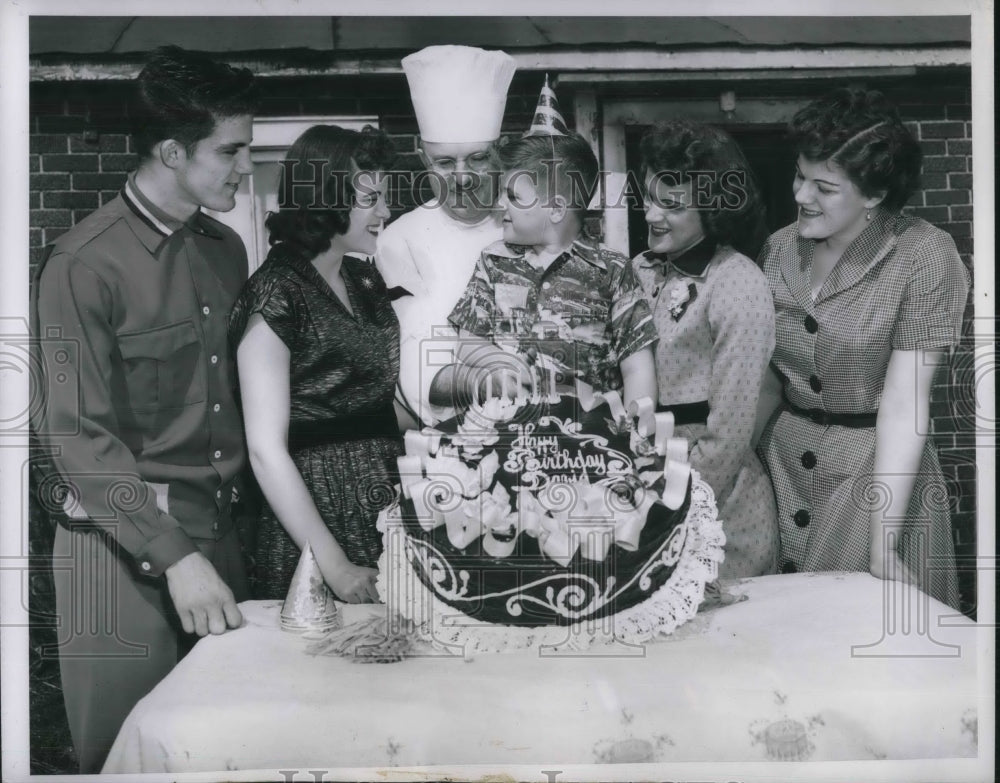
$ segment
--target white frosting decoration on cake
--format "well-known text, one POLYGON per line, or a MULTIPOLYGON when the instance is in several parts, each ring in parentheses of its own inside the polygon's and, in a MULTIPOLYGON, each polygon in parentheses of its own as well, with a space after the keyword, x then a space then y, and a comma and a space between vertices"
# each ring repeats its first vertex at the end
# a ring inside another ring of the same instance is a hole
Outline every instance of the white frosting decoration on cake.
POLYGON ((606 422, 610 435, 628 443, 627 453, 615 449, 607 437, 583 431, 583 425, 565 416, 565 405, 531 418, 518 413, 526 406, 550 400, 539 391, 543 385, 538 375, 531 395, 513 392, 474 403, 448 433, 430 429, 405 434, 406 455, 398 459, 401 495, 413 505, 405 523, 398 503, 379 515, 385 547, 379 566, 378 590, 392 612, 413 623, 420 636, 438 646, 462 645, 468 651, 498 651, 542 644, 582 649, 599 640, 638 643, 669 632, 695 615, 707 582, 716 578, 725 540, 711 489, 690 469, 686 439, 674 437, 674 415, 658 413, 648 398, 625 407, 616 391, 599 394, 577 382, 579 407, 606 422), (639 542, 654 503, 660 502, 675 514, 669 534, 652 548, 639 542), (521 576, 483 592, 479 576, 466 568, 492 568, 477 557, 491 558, 497 569, 512 568, 521 576), (522 535, 533 538, 548 568, 521 570, 518 561, 524 550, 516 545, 522 535), (498 603, 510 624, 496 624, 468 615, 484 600, 498 603), (628 571, 615 574, 616 550, 633 557, 628 571), (529 612, 552 618, 551 624, 524 622, 529 612), (461 556, 436 547, 443 534, 461 556), (587 561, 606 571, 598 582, 588 570, 587 561), (406 532, 415 519, 426 538, 406 532), (603 403, 608 411, 594 410, 603 403))
MULTIPOLYGON (((647 580, 656 569, 670 566, 674 569, 668 580, 643 601, 609 617, 561 626, 519 627, 485 622, 459 613, 423 586, 411 561, 411 546, 420 544, 407 536, 397 505, 380 513, 378 525, 383 532, 384 550, 379 562, 377 590, 390 611, 411 622, 419 637, 439 649, 465 655, 535 648, 542 654, 557 654, 588 649, 591 645, 621 643, 635 646, 669 633, 694 617, 705 593, 705 585, 718 578, 718 565, 723 559, 724 536, 712 489, 692 470, 690 507, 684 523, 672 538, 678 545, 667 547, 634 575, 634 579, 647 580)), ((550 596, 550 608, 571 615, 570 597, 561 593, 550 596)), ((433 569, 440 572, 452 568, 447 562, 434 562, 433 569)), ((457 584, 462 584, 462 574, 448 575, 457 584)), ((610 600, 602 591, 596 601, 610 600)))
MULTIPOLYGON (((634 552, 650 506, 655 500, 650 492, 637 489, 633 503, 614 491, 615 484, 634 474, 635 458, 610 447, 606 438, 583 432, 580 423, 545 414, 534 421, 509 423, 522 406, 513 394, 503 398, 489 398, 469 409, 451 437, 432 429, 405 433, 406 454, 397 461, 404 495, 412 500, 420 526, 427 532, 445 524, 449 543, 462 550, 481 537, 488 554, 496 558, 509 557, 519 534, 537 537, 541 553, 565 568, 579 550, 586 559, 602 561, 608 556, 611 542, 634 552), (518 477, 516 512, 512 509, 508 493, 488 493, 498 468, 518 477), (500 441, 502 429, 510 438, 504 463, 500 466, 498 452, 486 449, 500 441), (457 448, 466 459, 478 459, 477 465, 469 465, 453 450, 457 448)), ((642 453, 656 452, 666 460, 663 470, 637 473, 648 488, 662 475, 666 483, 661 499, 668 508, 679 509, 686 496, 690 470, 686 439, 672 437, 674 419, 654 416, 652 401, 644 399, 625 409, 617 392, 611 391, 598 395, 608 404, 612 424, 631 427, 633 450, 642 453)))

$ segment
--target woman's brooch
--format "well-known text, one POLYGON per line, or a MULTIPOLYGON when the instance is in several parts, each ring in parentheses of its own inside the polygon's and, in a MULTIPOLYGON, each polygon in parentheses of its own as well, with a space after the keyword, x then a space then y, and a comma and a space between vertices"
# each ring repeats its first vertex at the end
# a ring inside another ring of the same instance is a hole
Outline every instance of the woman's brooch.
POLYGON ((678 321, 683 315, 691 302, 697 298, 697 289, 694 283, 678 281, 667 291, 667 305, 670 313, 673 320, 678 321))

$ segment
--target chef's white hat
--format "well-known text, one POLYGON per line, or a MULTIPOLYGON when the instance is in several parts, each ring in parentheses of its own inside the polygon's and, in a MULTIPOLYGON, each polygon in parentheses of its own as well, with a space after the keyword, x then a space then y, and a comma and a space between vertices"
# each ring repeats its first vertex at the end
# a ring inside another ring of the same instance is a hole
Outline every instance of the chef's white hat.
POLYGON ((473 47, 453 45, 427 47, 402 59, 402 66, 407 78, 421 138, 429 142, 456 143, 493 141, 499 137, 508 89, 516 67, 513 58, 501 51, 488 51, 473 47))

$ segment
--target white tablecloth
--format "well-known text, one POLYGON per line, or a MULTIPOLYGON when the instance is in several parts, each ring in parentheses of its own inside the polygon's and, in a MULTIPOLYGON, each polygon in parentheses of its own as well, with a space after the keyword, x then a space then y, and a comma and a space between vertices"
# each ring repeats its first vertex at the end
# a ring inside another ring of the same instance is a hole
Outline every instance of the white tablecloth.
MULTIPOLYGON (((823 573, 774 576, 738 581, 729 588, 748 600, 702 613, 672 636, 647 645, 636 655, 604 648, 573 656, 542 656, 536 651, 463 657, 434 655, 390 664, 365 664, 305 654, 306 641, 278 629, 278 602, 249 602, 242 605, 245 627, 201 642, 131 713, 110 753, 105 772, 165 772, 433 765, 709 761, 764 761, 774 757, 774 726, 801 733, 799 760, 852 760, 975 757, 977 752, 976 627, 951 609, 901 585, 881 582, 866 574, 823 573)), ((375 607, 345 607, 347 621, 375 607)))

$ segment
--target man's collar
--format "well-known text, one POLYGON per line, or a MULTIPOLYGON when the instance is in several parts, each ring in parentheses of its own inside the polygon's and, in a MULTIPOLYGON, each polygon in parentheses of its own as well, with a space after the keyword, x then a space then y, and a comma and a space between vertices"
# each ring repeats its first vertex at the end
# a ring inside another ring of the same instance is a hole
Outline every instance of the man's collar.
POLYGON ((155 204, 141 191, 135 180, 135 171, 129 174, 121 193, 122 198, 132 214, 136 217, 145 230, 137 230, 137 235, 150 252, 156 252, 164 240, 185 226, 195 232, 218 239, 222 236, 212 224, 214 222, 199 209, 185 221, 181 221, 169 215, 155 204))
POLYGON ((178 230, 184 225, 183 221, 177 220, 155 205, 139 188, 136 182, 135 172, 128 175, 123 191, 123 196, 130 209, 151 228, 165 238, 178 230))

